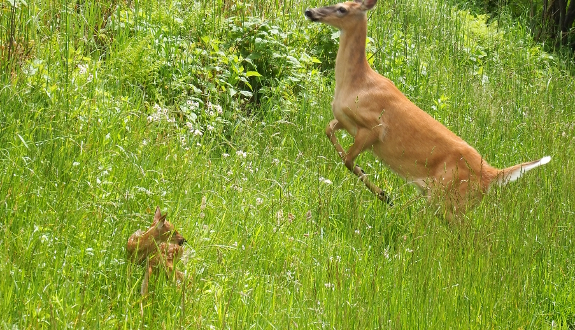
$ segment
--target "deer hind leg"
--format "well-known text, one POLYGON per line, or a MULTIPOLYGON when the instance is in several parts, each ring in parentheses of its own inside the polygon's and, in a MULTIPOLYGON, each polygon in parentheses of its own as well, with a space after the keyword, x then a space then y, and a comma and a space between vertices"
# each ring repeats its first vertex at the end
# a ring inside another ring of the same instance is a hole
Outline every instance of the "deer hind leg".
POLYGON ((166 274, 170 280, 176 281, 174 282, 179 285, 179 284, 184 282, 184 277, 185 277, 184 273, 175 269, 174 261, 169 259, 166 263, 166 274))
POLYGON ((380 188, 369 180, 365 172, 357 165, 354 162, 358 155, 365 150, 371 147, 377 140, 377 136, 370 132, 363 130, 359 130, 354 139, 354 142, 347 152, 343 148, 339 143, 335 135, 335 132, 343 128, 341 124, 335 119, 332 119, 326 128, 325 132, 327 136, 336 149, 336 150, 342 159, 346 167, 360 179, 367 187, 371 191, 381 200, 391 205, 393 205, 389 196, 380 188))

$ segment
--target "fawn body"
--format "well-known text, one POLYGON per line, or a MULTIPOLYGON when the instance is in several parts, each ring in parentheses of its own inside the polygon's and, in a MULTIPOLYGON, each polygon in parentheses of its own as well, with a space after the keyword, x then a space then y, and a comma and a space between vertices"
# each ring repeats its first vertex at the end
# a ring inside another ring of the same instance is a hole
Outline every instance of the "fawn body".
MULTIPOLYGON (((141 290, 142 295, 147 294, 148 288, 149 278, 153 271, 159 268, 163 268, 168 276, 173 279, 175 264, 181 256, 183 251, 182 245, 187 241, 181 234, 177 232, 172 224, 166 220, 166 215, 161 215, 160 207, 157 207, 152 224, 146 231, 139 230, 133 233, 128 240, 127 245, 128 258, 132 262, 145 265, 145 270, 141 290)), ((176 278, 180 280, 183 279, 183 273, 176 271, 176 278)))
POLYGON ((358 176, 365 185, 382 200, 392 204, 385 192, 369 180, 363 170, 353 162, 362 151, 370 150, 393 171, 419 187, 421 191, 433 201, 443 207, 443 214, 449 218, 478 203, 491 185, 513 181, 526 171, 549 162, 551 157, 546 157, 500 170, 490 166, 476 150, 409 100, 390 80, 380 75, 369 66, 365 52, 367 29, 367 11, 374 7, 377 0, 356 0, 325 7, 305 10, 305 16, 312 21, 327 24, 340 29, 340 43, 335 66, 336 85, 332 105, 332 111, 335 118, 327 126, 325 132, 349 170, 358 176), (346 152, 337 141, 335 131, 343 129, 355 138, 353 144, 346 152))

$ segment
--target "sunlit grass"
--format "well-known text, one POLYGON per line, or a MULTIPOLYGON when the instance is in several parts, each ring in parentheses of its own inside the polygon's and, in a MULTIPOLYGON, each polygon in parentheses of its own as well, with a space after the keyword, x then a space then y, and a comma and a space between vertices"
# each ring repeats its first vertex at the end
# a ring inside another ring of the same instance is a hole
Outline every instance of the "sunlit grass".
MULTIPOLYGON (((28 1, 29 37, 37 39, 30 57, 22 56, 3 71, 0 93, 0 259, 0 321, 5 328, 347 328, 570 328, 575 324, 573 227, 575 118, 572 64, 542 51, 521 27, 485 25, 485 19, 472 17, 439 0, 382 2, 370 15, 369 33, 373 67, 387 76, 416 103, 474 146, 493 166, 504 167, 550 154, 552 161, 513 184, 491 191, 480 206, 468 213, 462 225, 451 225, 438 217, 411 186, 388 170, 370 154, 359 156, 358 164, 394 197, 395 207, 384 206, 345 168, 323 132, 331 117, 332 71, 310 58, 328 61, 336 46, 330 31, 304 21, 302 8, 329 3, 285 1, 274 4, 263 2, 225 7, 221 1, 152 3, 101 2, 98 8, 73 8, 71 3, 28 1), (141 317, 139 288, 143 270, 127 264, 124 245, 132 232, 148 225, 158 205, 188 240, 186 260, 177 266, 187 274, 188 284, 179 288, 162 277, 153 280, 141 317), (284 39, 299 68, 272 42, 268 54, 287 66, 269 81, 258 104, 250 104, 249 89, 240 78, 255 79, 247 61, 233 62, 239 51, 226 42, 226 20, 233 15, 252 25, 251 16, 263 17, 270 35, 296 31, 284 39), (48 24, 68 14, 68 25, 48 24)), ((9 20, 3 15, 0 22, 4 28, 9 20)))

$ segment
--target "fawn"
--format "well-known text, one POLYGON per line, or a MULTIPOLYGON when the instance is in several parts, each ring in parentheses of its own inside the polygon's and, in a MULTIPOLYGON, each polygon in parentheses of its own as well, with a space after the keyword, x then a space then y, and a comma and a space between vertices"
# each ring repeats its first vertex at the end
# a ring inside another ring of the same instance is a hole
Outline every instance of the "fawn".
MULTIPOLYGON (((182 245, 186 242, 185 238, 175 230, 173 225, 166 219, 166 214, 162 215, 159 207, 157 206, 152 224, 146 231, 138 230, 129 237, 127 244, 128 259, 132 262, 145 265, 144 277, 141 288, 141 294, 145 296, 148 292, 148 286, 149 278, 152 272, 160 267, 165 271, 169 278, 173 278, 174 274, 175 264, 181 256, 183 251, 182 245)), ((176 270, 175 275, 178 280, 183 280, 183 273, 176 270)))
POLYGON ((376 5, 377 0, 356 0, 325 7, 305 10, 305 16, 311 21, 324 23, 340 29, 340 42, 335 65, 335 91, 332 104, 332 111, 335 118, 326 126, 325 133, 341 157, 346 167, 360 179, 378 198, 391 204, 390 198, 381 188, 369 181, 365 172, 353 162, 362 151, 370 150, 393 171, 417 186, 430 201, 441 207, 444 216, 450 219, 478 203, 493 184, 503 185, 517 179, 525 172, 551 161, 549 157, 516 165, 500 170, 490 166, 476 150, 405 97, 392 81, 380 75, 370 67, 366 58, 367 12, 376 5), (346 153, 337 140, 335 131, 345 129, 355 140, 346 153))

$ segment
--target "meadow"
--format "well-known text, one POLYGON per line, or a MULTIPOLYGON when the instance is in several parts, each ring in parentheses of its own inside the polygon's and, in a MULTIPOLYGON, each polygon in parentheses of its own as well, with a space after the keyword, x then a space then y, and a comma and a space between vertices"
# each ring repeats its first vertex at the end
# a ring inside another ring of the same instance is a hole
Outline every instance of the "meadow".
MULTIPOLYGON (((378 72, 390 78, 411 100, 477 149, 490 164, 500 168, 549 155, 553 160, 507 186, 491 190, 479 206, 465 215, 461 224, 451 224, 437 216, 412 185, 393 174, 371 154, 362 154, 357 161, 376 182, 392 195, 393 208, 376 199, 344 166, 323 131, 332 116, 330 105, 334 87, 333 66, 338 43, 337 30, 305 20, 303 9, 332 3, 308 0, 240 1, 207 0, 125 1, 10 0, 0 2, 1 83, 0 88, 0 320, 3 329, 130 328, 173 329, 320 329, 431 328, 573 329, 575 325, 575 179, 575 84, 573 58, 561 53, 550 53, 533 41, 525 24, 502 13, 491 19, 455 0, 382 0, 369 15, 367 52, 370 63, 378 72), (139 291, 144 269, 127 263, 125 244, 132 232, 148 227, 158 205, 188 241, 178 269, 186 273, 187 282, 178 287, 161 275, 151 282, 149 297, 143 301, 139 291)), ((349 145, 352 139, 341 133, 340 140, 349 145)))

